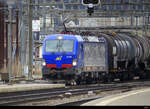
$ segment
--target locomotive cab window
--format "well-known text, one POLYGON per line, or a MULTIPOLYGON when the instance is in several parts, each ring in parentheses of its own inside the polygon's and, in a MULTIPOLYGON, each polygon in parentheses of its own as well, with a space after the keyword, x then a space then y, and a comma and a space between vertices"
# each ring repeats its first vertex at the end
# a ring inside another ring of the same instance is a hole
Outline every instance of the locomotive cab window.
POLYGON ((73 40, 47 40, 46 42, 46 46, 45 51, 48 52, 73 52, 73 48, 74 42, 73 40))

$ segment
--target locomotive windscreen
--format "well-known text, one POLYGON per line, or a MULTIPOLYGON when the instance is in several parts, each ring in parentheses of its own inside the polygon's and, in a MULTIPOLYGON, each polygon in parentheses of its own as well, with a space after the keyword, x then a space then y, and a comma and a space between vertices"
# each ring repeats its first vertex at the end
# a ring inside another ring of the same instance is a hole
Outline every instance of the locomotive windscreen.
POLYGON ((73 48, 74 42, 73 40, 47 40, 46 42, 46 46, 45 51, 48 52, 73 52, 73 48))
POLYGON ((105 68, 106 66, 106 52, 105 54, 106 51, 104 43, 85 43, 84 48, 84 66, 94 66, 101 67, 103 71, 104 70, 107 68, 105 68))

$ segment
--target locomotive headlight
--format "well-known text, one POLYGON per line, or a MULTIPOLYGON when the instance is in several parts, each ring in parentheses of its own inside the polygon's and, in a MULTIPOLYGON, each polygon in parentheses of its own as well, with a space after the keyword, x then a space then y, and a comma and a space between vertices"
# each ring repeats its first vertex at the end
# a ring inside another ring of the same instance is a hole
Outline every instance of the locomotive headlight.
POLYGON ((77 60, 73 60, 73 61, 72 65, 75 66, 77 65, 77 60))
POLYGON ((46 62, 44 60, 42 64, 44 67, 46 64, 46 62))
POLYGON ((58 36, 57 38, 58 40, 62 40, 64 38, 62 36, 58 36))

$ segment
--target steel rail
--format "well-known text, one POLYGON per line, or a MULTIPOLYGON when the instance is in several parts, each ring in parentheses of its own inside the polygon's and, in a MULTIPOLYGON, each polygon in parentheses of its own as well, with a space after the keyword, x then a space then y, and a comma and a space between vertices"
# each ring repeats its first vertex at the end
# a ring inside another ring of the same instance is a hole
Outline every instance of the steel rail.
POLYGON ((73 87, 69 87, 60 89, 47 90, 39 91, 39 94, 38 91, 31 91, 27 93, 23 92, 25 93, 4 94, 6 95, 4 96, 1 95, 0 100, 0 106, 5 106, 21 104, 31 102, 39 101, 44 100, 48 100, 57 99, 63 97, 68 97, 80 95, 87 94, 90 92, 95 93, 98 91, 102 92, 103 91, 111 91, 121 89, 125 91, 128 91, 135 87, 139 87, 150 86, 150 84, 147 84, 143 82, 135 82, 131 83, 116 83, 112 84, 96 85, 93 86, 91 85, 73 87))

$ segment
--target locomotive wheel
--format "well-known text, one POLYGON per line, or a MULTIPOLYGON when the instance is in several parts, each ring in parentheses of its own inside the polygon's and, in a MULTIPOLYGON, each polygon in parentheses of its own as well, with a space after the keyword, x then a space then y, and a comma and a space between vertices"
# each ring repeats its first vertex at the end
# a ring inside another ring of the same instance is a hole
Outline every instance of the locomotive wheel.
POLYGON ((76 86, 77 84, 75 80, 66 80, 65 83, 66 86, 76 86))
POLYGON ((71 84, 70 82, 71 86, 73 86, 77 85, 77 84, 75 80, 71 80, 71 84))
POLYGON ((43 75, 43 79, 45 80, 50 78, 50 75, 43 75))
POLYGON ((65 83, 66 86, 71 85, 69 81, 66 80, 65 83))

